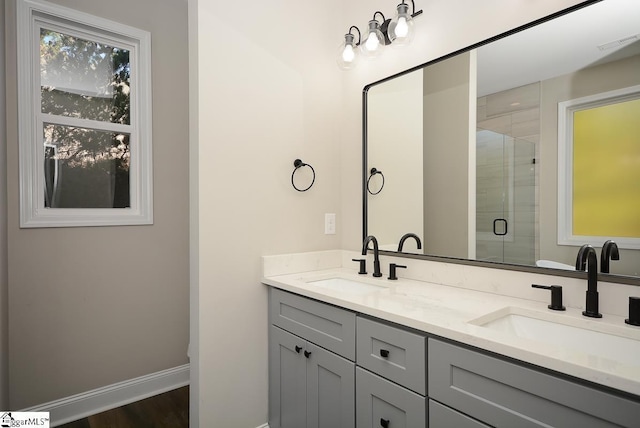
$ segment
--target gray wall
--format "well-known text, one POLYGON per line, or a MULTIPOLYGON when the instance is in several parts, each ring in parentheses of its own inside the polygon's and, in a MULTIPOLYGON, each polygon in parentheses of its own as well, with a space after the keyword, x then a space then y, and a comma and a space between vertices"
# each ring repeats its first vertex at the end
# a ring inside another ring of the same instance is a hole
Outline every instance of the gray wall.
POLYGON ((0 208, 0 252, 0 409, 8 409, 8 358, 8 308, 7 304, 8 300, 7 273, 7 243, 6 208, 6 129, 5 86, 5 37, 4 33, 5 7, 4 1, 0 5, 0 21, 3 25, 0 31, 0 208))
POLYGON ((470 170, 470 152, 475 160, 475 152, 470 142, 470 129, 475 135, 475 120, 470 116, 471 100, 471 53, 466 53, 425 68, 423 72, 424 114, 423 122, 424 152, 424 253, 442 255, 450 257, 469 258, 476 248, 469 248, 470 231, 469 226, 469 212, 475 212, 475 206, 470 206, 469 176, 474 174, 470 170))
MULTIPOLYGON (((9 334, 9 367, 10 407, 16 409, 39 404, 114 383, 187 363, 188 325, 188 102, 187 3, 183 0, 94 1, 78 0, 54 0, 58 4, 150 31, 152 35, 154 195, 154 224, 150 226, 33 229, 19 229, 17 118, 16 109, 15 28, 11 24, 7 55, 8 191, 9 334)), ((6 3, 14 14, 15 0, 6 3)))

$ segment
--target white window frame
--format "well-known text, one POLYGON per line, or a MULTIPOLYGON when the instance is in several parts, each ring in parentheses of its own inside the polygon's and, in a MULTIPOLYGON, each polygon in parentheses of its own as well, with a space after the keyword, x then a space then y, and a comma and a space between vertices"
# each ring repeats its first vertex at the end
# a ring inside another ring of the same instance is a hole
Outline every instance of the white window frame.
POLYGON ((620 249, 640 249, 640 238, 636 238, 609 236, 605 237, 599 236, 573 235, 573 144, 574 140, 573 131, 573 121, 574 113, 578 111, 632 100, 640 98, 640 85, 629 87, 565 101, 558 103, 558 245, 579 246, 586 244, 600 247, 606 239, 613 239, 620 249))
POLYGON ((40 0, 17 0, 18 107, 20 186, 20 228, 134 225, 153 224, 152 120, 151 55, 151 37, 149 32, 40 0), (54 116, 56 120, 46 120, 52 116, 41 113, 40 88, 40 28, 43 24, 46 29, 54 29, 129 50, 131 67, 130 124, 126 126, 118 124, 59 116, 54 116), (130 133, 130 208, 45 208, 44 195, 44 157, 42 128, 43 122, 83 127, 105 131, 130 133))

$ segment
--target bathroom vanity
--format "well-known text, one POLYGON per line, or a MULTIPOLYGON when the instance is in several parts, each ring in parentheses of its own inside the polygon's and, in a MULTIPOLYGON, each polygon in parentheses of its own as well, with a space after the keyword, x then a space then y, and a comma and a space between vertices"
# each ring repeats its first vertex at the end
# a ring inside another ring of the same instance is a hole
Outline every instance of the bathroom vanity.
MULTIPOLYGON (((496 319, 510 319, 514 315, 537 318, 561 328, 569 324, 606 335, 623 332, 630 341, 640 343, 640 328, 618 325, 620 317, 606 315, 598 324, 581 316, 579 310, 570 308, 558 318, 543 302, 486 292, 402 278, 397 281, 358 275, 357 271, 339 266, 324 268, 321 263, 312 263, 316 269, 272 276, 266 268, 263 283, 269 286, 269 427, 502 427, 528 426, 637 427, 640 415, 640 364, 635 356, 616 358, 616 349, 611 356, 598 355, 593 351, 520 336, 491 326, 496 319)), ((297 271, 288 260, 284 271, 297 271)))

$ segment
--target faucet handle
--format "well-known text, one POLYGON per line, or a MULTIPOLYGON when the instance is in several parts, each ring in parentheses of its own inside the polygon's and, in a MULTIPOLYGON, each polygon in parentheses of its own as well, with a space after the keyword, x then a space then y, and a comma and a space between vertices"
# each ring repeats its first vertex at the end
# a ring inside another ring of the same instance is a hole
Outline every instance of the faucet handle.
POLYGON ((359 269, 358 274, 367 274, 366 267, 366 259, 352 259, 352 261, 357 262, 359 262, 359 269))
POLYGON ((629 318, 625 320, 625 323, 636 326, 640 326, 640 297, 629 297, 629 318))
POLYGON ((563 311, 567 309, 563 306, 562 297, 562 287, 557 285, 546 286, 534 284, 532 284, 532 287, 542 289, 551 290, 551 304, 547 306, 550 310, 563 311))
POLYGON ((405 268, 408 266, 400 265, 399 265, 395 263, 390 263, 390 270, 388 279, 391 280, 397 280, 398 278, 396 274, 396 269, 399 268, 405 268))

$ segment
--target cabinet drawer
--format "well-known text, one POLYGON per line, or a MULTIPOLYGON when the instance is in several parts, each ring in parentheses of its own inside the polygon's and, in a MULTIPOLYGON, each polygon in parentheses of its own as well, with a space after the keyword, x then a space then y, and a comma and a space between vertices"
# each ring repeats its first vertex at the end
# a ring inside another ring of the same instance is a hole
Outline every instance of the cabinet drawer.
POLYGON ((439 403, 429 399, 428 417, 429 421, 429 428, 490 428, 489 426, 484 424, 439 403))
POLYGON ((382 427, 397 428, 421 428, 426 427, 426 398, 358 367, 356 367, 356 428, 378 428, 382 427))
POLYGON ((302 337, 322 347, 345 357, 353 361, 355 360, 355 313, 309 299, 277 289, 270 287, 270 322, 294 334, 302 337))
POLYGON ((606 392, 478 352, 429 338, 428 346, 429 362, 428 375, 429 397, 495 427, 533 427, 548 426, 561 427, 565 426, 586 427, 637 427, 640 413, 640 402, 606 392))
POLYGON ((364 318, 357 317, 357 363, 373 372, 402 385, 422 395, 426 395, 426 337, 398 328, 364 318))

